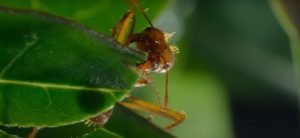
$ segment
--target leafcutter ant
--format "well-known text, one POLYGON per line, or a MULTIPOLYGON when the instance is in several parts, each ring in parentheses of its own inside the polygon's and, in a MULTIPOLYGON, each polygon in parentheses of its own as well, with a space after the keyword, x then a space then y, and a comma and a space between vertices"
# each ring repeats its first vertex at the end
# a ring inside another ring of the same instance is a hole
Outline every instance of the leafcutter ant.
MULTIPOLYGON (((159 105, 157 105, 140 100, 137 98, 129 95, 128 98, 129 102, 119 102, 119 104, 129 108, 142 111, 156 114, 173 120, 171 124, 164 128, 168 130, 173 128, 182 122, 185 118, 185 114, 168 108, 168 71, 173 67, 174 61, 174 55, 177 51, 176 47, 170 46, 167 44, 168 40, 171 36, 171 34, 165 34, 159 29, 153 26, 151 21, 136 0, 125 0, 128 5, 130 9, 128 12, 126 12, 116 25, 112 28, 112 38, 115 38, 118 43, 126 47, 127 47, 132 43, 136 43, 137 49, 143 51, 147 53, 147 60, 136 65, 137 71, 140 75, 140 77, 136 84, 136 87, 139 87, 151 84, 150 78, 148 76, 150 72, 165 73, 165 90, 164 103, 161 102, 160 97, 157 90, 155 90, 159 105), (135 14, 134 9, 132 5, 136 6, 139 11, 150 25, 140 33, 134 33, 135 21, 135 14)), ((92 122, 97 123, 104 123, 111 114, 111 109, 105 113, 101 114, 101 115, 91 119, 88 123, 92 122)), ((156 88, 153 85, 152 87, 156 89, 156 88)))

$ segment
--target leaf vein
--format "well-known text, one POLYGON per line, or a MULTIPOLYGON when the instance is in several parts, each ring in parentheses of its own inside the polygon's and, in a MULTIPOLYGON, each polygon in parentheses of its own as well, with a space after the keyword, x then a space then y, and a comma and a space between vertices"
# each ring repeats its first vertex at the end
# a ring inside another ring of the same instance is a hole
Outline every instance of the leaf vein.
POLYGON ((55 110, 63 116, 66 116, 67 117, 72 115, 66 113, 66 111, 65 113, 63 109, 62 109, 53 102, 49 91, 48 88, 44 88, 44 89, 46 93, 46 95, 48 99, 48 106, 46 107, 48 111, 49 109, 50 111, 51 105, 53 109, 57 109, 55 110))
POLYGON ((97 88, 82 86, 66 85, 62 84, 46 83, 34 82, 24 81, 14 80, 0 79, 0 84, 7 84, 18 85, 29 86, 36 87, 49 88, 58 89, 75 90, 83 90, 92 91, 103 92, 107 93, 112 94, 115 92, 126 92, 130 90, 118 89, 107 88, 103 88, 95 87, 97 88))
POLYGON ((3 77, 3 76, 13 65, 14 64, 28 51, 31 47, 35 45, 38 40, 37 36, 35 35, 37 34, 31 34, 30 36, 32 40, 30 42, 26 42, 25 45, 24 49, 23 49, 8 63, 3 69, 0 73, 0 78, 3 77))

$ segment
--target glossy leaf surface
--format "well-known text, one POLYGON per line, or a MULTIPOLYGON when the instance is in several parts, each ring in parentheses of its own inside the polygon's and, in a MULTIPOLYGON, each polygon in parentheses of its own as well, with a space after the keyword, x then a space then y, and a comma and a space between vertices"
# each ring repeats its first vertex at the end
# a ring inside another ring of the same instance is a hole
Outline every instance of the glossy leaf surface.
POLYGON ((121 99, 133 86, 137 78, 137 74, 133 70, 128 68, 129 65, 134 66, 138 60, 129 52, 134 53, 132 50, 123 48, 117 45, 110 39, 86 27, 75 22, 47 14, 33 11, 18 10, 2 7, 0 9, 0 66, 0 124, 15 126, 54 126, 72 123, 84 120, 105 110, 121 99))

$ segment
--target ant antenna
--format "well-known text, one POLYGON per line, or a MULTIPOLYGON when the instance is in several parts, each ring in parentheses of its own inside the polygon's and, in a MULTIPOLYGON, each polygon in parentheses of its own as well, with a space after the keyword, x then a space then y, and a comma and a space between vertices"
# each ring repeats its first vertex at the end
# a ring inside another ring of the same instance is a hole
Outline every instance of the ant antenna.
POLYGON ((164 110, 164 105, 162 104, 160 95, 158 90, 154 83, 152 82, 150 85, 153 89, 156 96, 158 102, 162 110, 163 108, 164 110))
POLYGON ((131 10, 133 9, 132 6, 130 6, 130 2, 132 3, 137 7, 140 12, 144 17, 147 21, 151 27, 154 27, 151 21, 141 7, 136 0, 130 0, 130 1, 129 3, 129 0, 125 0, 129 6, 131 10))

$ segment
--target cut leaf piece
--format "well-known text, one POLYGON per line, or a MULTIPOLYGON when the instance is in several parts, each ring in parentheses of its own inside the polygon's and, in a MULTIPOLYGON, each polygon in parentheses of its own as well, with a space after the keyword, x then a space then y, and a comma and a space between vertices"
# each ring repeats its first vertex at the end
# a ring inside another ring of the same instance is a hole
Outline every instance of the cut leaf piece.
POLYGON ((133 86, 137 78, 136 72, 127 66, 132 66, 141 61, 142 54, 130 49, 119 46, 113 40, 98 33, 78 23, 56 16, 34 11, 0 7, 0 84, 0 124, 8 126, 17 126, 28 127, 32 126, 49 127, 69 124, 85 120, 106 110, 122 98, 133 86))

